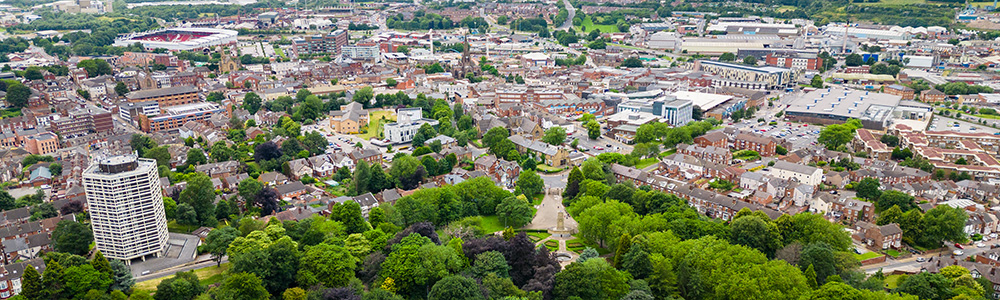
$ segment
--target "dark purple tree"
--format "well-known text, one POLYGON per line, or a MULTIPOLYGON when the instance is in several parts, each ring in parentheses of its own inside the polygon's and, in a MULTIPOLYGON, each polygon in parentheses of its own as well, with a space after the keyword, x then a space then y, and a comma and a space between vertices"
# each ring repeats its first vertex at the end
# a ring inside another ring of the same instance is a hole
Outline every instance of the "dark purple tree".
POLYGON ((394 238, 388 241, 385 249, 385 253, 390 253, 393 245, 400 242, 403 238, 413 233, 417 233, 430 239, 434 244, 440 244, 440 240, 435 230, 435 226, 429 222, 419 222, 411 225, 402 231, 396 234, 394 238))
POLYGON ((365 283, 370 284, 374 280, 381 269, 381 264, 386 260, 386 256, 380 252, 376 251, 366 256, 362 263, 361 267, 357 271, 357 277, 365 283))
POLYGON ((68 202, 59 209, 61 215, 66 215, 73 214, 83 212, 84 208, 82 202, 73 200, 68 202))
POLYGON ((523 286, 533 277, 535 256, 535 245, 530 240, 524 232, 520 232, 515 237, 508 241, 506 249, 502 252, 511 268, 509 272, 513 283, 517 286, 523 286))
POLYGON ((276 189, 272 188, 263 188, 257 195, 255 199, 255 205, 261 208, 263 217, 269 215, 277 211, 278 207, 278 201, 279 195, 276 189))
POLYGON ((257 145, 254 150, 254 159, 258 162, 275 159, 281 157, 282 153, 277 144, 273 142, 269 141, 264 143, 257 145))
POLYGON ((327 300, 361 300, 360 296, 355 294, 355 293, 352 289, 345 287, 335 288, 327 289, 322 292, 322 299, 327 300))

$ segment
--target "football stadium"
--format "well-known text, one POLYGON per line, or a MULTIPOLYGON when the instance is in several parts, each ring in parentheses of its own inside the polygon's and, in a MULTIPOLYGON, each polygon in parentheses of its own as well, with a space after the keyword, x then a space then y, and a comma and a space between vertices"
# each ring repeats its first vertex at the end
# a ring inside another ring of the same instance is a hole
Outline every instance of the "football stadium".
POLYGON ((116 39, 114 45, 123 47, 136 43, 141 43, 146 49, 152 49, 163 48, 172 51, 178 51, 191 50, 215 46, 236 43, 238 32, 233 30, 209 28, 172 28, 170 29, 162 29, 153 31, 123 35, 116 39))

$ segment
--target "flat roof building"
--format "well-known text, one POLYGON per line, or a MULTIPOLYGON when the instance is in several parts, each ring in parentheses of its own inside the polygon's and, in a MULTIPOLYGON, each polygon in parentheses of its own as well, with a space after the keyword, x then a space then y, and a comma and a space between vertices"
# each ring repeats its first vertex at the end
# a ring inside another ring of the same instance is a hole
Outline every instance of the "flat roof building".
POLYGON ((888 126, 889 122, 892 118, 892 112, 900 105, 901 97, 895 95, 837 88, 826 88, 807 93, 793 101, 785 111, 785 115, 792 120, 811 123, 830 124, 836 124, 843 123, 852 118, 860 120, 864 128, 881 130, 888 126))

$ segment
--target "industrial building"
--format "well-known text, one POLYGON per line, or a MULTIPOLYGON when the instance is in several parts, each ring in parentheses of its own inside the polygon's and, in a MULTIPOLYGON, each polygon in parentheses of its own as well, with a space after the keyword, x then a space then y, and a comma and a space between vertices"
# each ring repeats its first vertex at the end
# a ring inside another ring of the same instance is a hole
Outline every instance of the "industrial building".
POLYGON ((128 261, 150 255, 160 256, 166 250, 168 238, 167 226, 156 160, 139 158, 135 155, 122 155, 102 159, 91 165, 83 172, 83 183, 90 215, 92 228, 97 250, 101 251, 107 258, 128 261))
POLYGON ((786 88, 794 85, 799 73, 792 69, 773 67, 759 67, 705 60, 698 60, 695 69, 715 74, 719 77, 713 80, 712 85, 717 87, 726 86, 736 87, 757 90, 769 90, 786 88))
POLYGON ((882 130, 888 126, 890 121, 893 117, 893 111, 900 105, 901 97, 895 95, 837 88, 826 88, 807 93, 793 101, 785 111, 785 115, 788 119, 800 122, 827 124, 839 124, 853 118, 860 120, 864 127, 868 129, 882 130))

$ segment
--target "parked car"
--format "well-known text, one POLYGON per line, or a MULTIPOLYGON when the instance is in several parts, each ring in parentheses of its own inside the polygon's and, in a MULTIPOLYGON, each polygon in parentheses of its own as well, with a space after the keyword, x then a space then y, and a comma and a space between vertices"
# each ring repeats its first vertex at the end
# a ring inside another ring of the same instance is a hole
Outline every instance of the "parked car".
POLYGON ((915 260, 918 262, 925 262, 926 260, 927 259, 923 257, 919 257, 915 260))
POLYGON ((954 250, 953 253, 953 255, 957 256, 961 256, 964 255, 964 251, 960 250, 954 250))
POLYGON ((964 249, 964 246, 963 245, 959 243, 955 243, 954 246, 959 249, 964 249))

